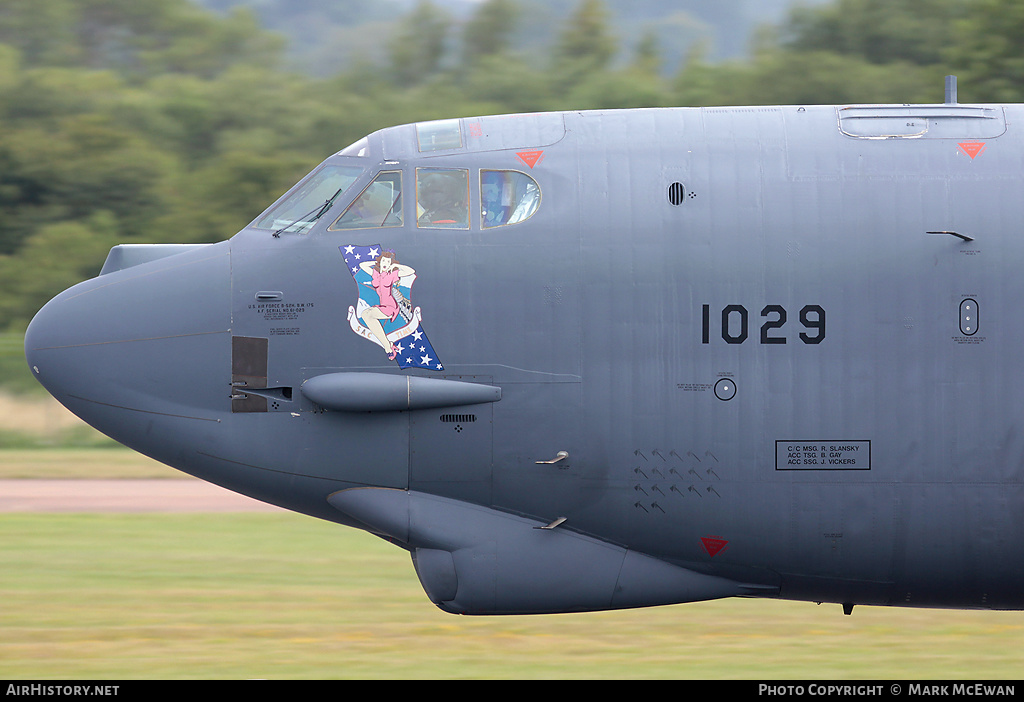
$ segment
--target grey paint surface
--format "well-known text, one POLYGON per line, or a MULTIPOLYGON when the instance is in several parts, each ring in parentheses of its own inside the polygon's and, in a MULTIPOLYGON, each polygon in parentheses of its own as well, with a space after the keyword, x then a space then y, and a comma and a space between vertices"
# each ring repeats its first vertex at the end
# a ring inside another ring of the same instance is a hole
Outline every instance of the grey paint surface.
POLYGON ((803 106, 667 109, 483 117, 385 129, 325 161, 360 174, 306 226, 259 228, 264 216, 230 240, 209 246, 113 252, 103 275, 63 292, 39 313, 25 336, 28 361, 50 393, 102 432, 169 465, 260 500, 378 534, 410 552, 426 592, 443 610, 466 613, 556 612, 652 605, 738 595, 862 604, 1013 609, 1024 607, 1022 371, 1017 352, 1024 344, 1020 182, 1022 165, 1021 106, 803 106), (373 337, 369 273, 354 256, 393 251, 412 322, 397 333, 395 360, 373 337), (540 205, 524 222, 484 227, 480 186, 492 170, 526 174, 539 187, 540 205), (427 169, 465 169, 468 221, 417 227, 418 203, 427 204, 427 169), (401 172, 402 190, 384 227, 336 228, 379 172, 401 172))

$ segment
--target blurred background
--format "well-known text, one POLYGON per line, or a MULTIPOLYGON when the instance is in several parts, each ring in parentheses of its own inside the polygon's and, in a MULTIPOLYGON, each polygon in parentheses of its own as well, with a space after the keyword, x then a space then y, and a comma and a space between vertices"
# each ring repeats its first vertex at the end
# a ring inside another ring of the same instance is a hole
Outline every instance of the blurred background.
MULTIPOLYGON (((188 0, 0 0, 0 482, 0 501, 13 504, 0 518, 0 676, 5 678, 500 677, 1020 678, 1024 613, 863 609, 846 618, 838 607, 741 599, 645 610, 550 617, 458 618, 430 606, 404 553, 367 534, 294 514, 110 514, 88 509, 85 483, 187 476, 114 444, 62 409, 32 378, 23 355, 23 332, 36 310, 61 290, 97 274, 111 246, 120 243, 215 242, 234 235, 322 159, 379 128, 421 120, 511 112, 662 106, 943 102, 944 75, 958 74, 960 102, 1024 102, 1024 2, 1017 0, 188 0), (11 497, 12 485, 50 483, 72 483, 73 513, 34 512, 11 497)), ((151 497, 165 494, 166 484, 143 488, 151 497)))
POLYGON ((494 0, 3 0, 0 4, 0 412, 0 446, 44 440, 59 442, 65 427, 58 409, 34 414, 31 398, 47 401, 23 363, 22 334, 33 314, 57 292, 97 273, 110 247, 118 243, 211 242, 229 238, 323 158, 378 128, 419 120, 511 112, 630 107, 943 101, 943 75, 958 74, 961 103, 1024 100, 1024 4, 1017 0, 494 0))

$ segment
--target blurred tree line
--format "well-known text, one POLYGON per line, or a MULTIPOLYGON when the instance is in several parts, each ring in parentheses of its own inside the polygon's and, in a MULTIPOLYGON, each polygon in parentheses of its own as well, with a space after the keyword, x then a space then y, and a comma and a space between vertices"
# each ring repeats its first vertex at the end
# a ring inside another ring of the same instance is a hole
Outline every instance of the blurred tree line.
POLYGON ((324 79, 287 71, 282 37, 260 28, 252 13, 237 9, 225 16, 204 10, 186 0, 5 0, 0 9, 0 330, 20 331, 45 300, 74 282, 96 274, 111 245, 124 242, 213 242, 233 235, 325 156, 381 127, 420 120, 509 112, 681 105, 941 102, 944 74, 959 74, 961 102, 1024 101, 1024 4, 1014 0, 836 0, 835 4, 794 10, 782 26, 762 29, 750 59, 717 64, 706 59, 708 49, 692 51, 679 66, 666 67, 655 29, 627 48, 617 36, 603 0, 579 0, 572 15, 543 50, 518 48, 513 40, 524 6, 517 0, 484 0, 467 21, 457 24, 438 5, 422 0, 395 24, 382 59, 366 60, 324 79))

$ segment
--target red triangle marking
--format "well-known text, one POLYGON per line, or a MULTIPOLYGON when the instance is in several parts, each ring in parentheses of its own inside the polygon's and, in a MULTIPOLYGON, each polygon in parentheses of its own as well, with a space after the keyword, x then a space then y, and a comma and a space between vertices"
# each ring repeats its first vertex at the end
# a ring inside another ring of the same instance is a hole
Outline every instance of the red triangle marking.
POLYGON ((705 549, 712 558, 727 546, 728 541, 717 537, 700 537, 705 549))
POLYGON ((517 152, 516 156, 532 169, 541 159, 544 151, 538 150, 536 151, 517 152))
POLYGON ((977 155, 984 151, 986 144, 983 142, 962 142, 958 144, 959 149, 973 160, 977 155))

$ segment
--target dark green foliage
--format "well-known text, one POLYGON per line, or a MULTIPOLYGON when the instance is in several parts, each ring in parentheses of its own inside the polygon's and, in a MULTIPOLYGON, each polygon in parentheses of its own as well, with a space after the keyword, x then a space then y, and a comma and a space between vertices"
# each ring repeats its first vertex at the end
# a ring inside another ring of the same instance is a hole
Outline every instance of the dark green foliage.
POLYGON ((900 62, 922 65, 940 64, 954 40, 956 22, 965 16, 968 4, 962 0, 839 0, 833 4, 815 8, 798 7, 793 13, 787 29, 787 48, 797 51, 824 51, 858 59, 875 64, 890 64, 900 62))
MULTIPOLYGON (((778 103, 940 102, 944 74, 960 74, 960 101, 1021 101, 1024 96, 1024 6, 1014 0, 844 0, 797 9, 781 27, 761 30, 751 59, 712 62, 713 48, 691 43, 705 25, 716 20, 707 3, 679 2, 666 7, 653 0, 629 4, 636 21, 628 32, 620 24, 623 0, 486 0, 458 19, 442 8, 441 0, 420 0, 403 16, 398 2, 288 3, 289 18, 313 40, 332 42, 328 23, 350 15, 367 21, 365 41, 378 47, 336 71, 324 65, 315 77, 287 70, 282 36, 258 28, 255 13, 237 8, 235 0, 208 0, 219 12, 205 10, 187 0, 5 0, 0 9, 0 331, 20 331, 49 296, 98 271, 110 246, 120 242, 205 242, 231 237, 327 155, 380 128, 405 122, 489 113, 621 107, 778 103)), ((721 3, 743 9, 736 19, 749 23, 762 5, 721 3)), ((278 5, 261 2, 261 13, 278 5)))

